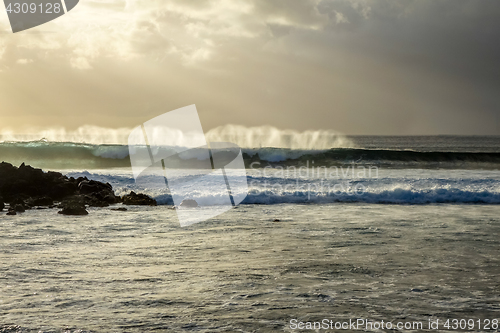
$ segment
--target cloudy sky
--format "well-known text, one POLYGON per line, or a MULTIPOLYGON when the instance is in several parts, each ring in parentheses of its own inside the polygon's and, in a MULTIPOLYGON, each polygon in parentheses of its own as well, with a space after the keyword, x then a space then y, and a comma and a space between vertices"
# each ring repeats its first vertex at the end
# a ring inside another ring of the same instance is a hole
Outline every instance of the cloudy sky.
POLYGON ((492 0, 108 0, 99 1, 81 0, 79 5, 66 15, 40 27, 13 34, 2 4, 0 18, 0 130, 25 131, 30 128, 64 127, 71 130, 84 125, 107 127, 133 127, 164 112, 196 103, 205 130, 227 124, 250 126, 272 125, 279 128, 296 130, 329 129, 348 134, 478 134, 500 134, 500 1, 492 0))

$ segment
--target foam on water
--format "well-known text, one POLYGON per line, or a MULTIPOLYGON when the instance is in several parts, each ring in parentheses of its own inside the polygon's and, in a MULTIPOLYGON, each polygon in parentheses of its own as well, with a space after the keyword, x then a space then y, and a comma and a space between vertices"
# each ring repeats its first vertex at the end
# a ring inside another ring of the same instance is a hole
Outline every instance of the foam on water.
MULTIPOLYGON (((262 171, 256 170, 248 170, 248 177, 249 193, 243 204, 263 204, 267 205, 287 203, 316 204, 339 202, 356 202, 386 204, 421 204, 444 203, 475 203, 500 204, 500 173, 496 171, 438 170, 426 170, 424 178, 420 170, 402 169, 404 170, 382 170, 380 174, 359 178, 349 173, 336 178, 306 177, 293 177, 289 175, 264 175, 262 171)), ((128 170, 112 172, 105 170, 99 172, 69 172, 68 176, 78 177, 83 176, 112 184, 117 194, 122 195, 127 194, 133 191, 145 193, 155 198, 159 204, 171 204, 170 194, 167 185, 144 181, 149 186, 138 186, 128 170)), ((218 181, 216 177, 212 179, 208 176, 206 186, 210 191, 204 192, 196 188, 186 188, 183 194, 201 203, 218 196, 223 197, 227 193, 215 193, 210 183, 218 181)), ((192 179, 197 175, 192 171, 179 169, 177 178, 171 180, 180 181, 192 179)))

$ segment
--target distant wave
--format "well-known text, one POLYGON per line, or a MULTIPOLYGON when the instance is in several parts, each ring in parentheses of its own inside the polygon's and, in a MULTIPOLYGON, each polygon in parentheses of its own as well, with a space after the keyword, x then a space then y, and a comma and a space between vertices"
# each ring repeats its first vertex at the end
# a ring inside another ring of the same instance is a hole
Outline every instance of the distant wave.
MULTIPOLYGON (((498 169, 500 165, 500 153, 485 153, 477 152, 473 153, 445 152, 421 152, 405 150, 376 150, 349 148, 336 148, 320 150, 313 150, 278 148, 248 148, 243 150, 246 166, 263 167, 268 165, 299 166, 312 166, 313 161, 316 167, 323 166, 332 166, 350 164, 366 164, 384 167, 405 168, 486 168, 498 169)), ((49 142, 41 140, 26 142, 6 142, 0 143, 0 160, 16 164, 25 163, 42 168, 65 169, 98 169, 130 167, 129 151, 127 145, 113 145, 109 144, 99 145, 68 142, 49 142)))
POLYGON ((268 150, 265 149, 261 151, 253 150, 248 150, 247 153, 252 160, 261 160, 265 162, 283 162, 291 164, 301 164, 314 161, 318 165, 333 165, 341 163, 356 163, 361 164, 366 163, 391 167, 468 167, 478 163, 483 164, 492 164, 496 165, 500 163, 500 153, 464 152, 421 152, 409 150, 391 150, 369 149, 343 148, 334 148, 329 150, 317 151, 304 151, 268 150))
POLYGON ((36 167, 60 169, 68 168, 70 169, 75 168, 88 169, 103 168, 130 167, 130 161, 129 157, 128 146, 120 145, 100 145, 84 144, 69 142, 47 142, 43 140, 38 141, 22 142, 6 142, 0 143, 0 160, 16 164, 24 162, 36 167))

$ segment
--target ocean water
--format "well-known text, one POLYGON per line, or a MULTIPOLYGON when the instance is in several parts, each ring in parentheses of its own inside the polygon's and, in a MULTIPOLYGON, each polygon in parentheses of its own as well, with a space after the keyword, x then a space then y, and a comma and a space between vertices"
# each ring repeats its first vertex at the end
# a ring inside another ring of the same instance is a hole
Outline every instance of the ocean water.
POLYGON ((146 208, 133 207, 128 212, 115 212, 108 209, 90 209, 89 217, 65 217, 46 210, 33 210, 19 216, 2 219, 2 250, 0 254, 0 318, 3 325, 20 325, 19 332, 291 332, 289 320, 318 321, 325 319, 336 321, 361 318, 398 322, 462 318, 478 320, 498 318, 500 309, 499 277, 500 271, 500 207, 496 205, 467 205, 445 204, 417 205, 383 205, 360 203, 336 203, 332 204, 308 204, 243 205, 205 223, 182 228, 177 223, 174 211, 161 206, 146 208))
MULTIPOLYGON (((499 137, 349 137, 349 146, 330 149, 243 148, 245 155, 261 164, 247 165, 248 195, 242 205, 205 222, 182 228, 171 205, 167 186, 137 186, 127 163, 127 146, 72 143, 28 142, 5 142, 0 145, 0 159, 59 170, 72 177, 82 176, 111 183, 119 196, 134 191, 150 194, 161 204, 156 207, 129 207, 127 212, 112 211, 108 208, 90 208, 88 217, 59 216, 56 210, 31 210, 13 217, 0 213, 0 332, 295 332, 290 321, 314 322, 326 319, 338 322, 360 319, 390 322, 422 322, 425 328, 430 320, 440 320, 439 331, 448 332, 443 325, 447 319, 473 319, 476 326, 468 331, 499 331, 484 328, 485 322, 500 318, 500 144, 499 137)), ((185 189, 191 197, 200 202, 223 193, 185 189)), ((193 178, 196 169, 177 170, 179 180, 193 178)), ((418 332, 419 328, 404 330, 378 330, 418 332)))

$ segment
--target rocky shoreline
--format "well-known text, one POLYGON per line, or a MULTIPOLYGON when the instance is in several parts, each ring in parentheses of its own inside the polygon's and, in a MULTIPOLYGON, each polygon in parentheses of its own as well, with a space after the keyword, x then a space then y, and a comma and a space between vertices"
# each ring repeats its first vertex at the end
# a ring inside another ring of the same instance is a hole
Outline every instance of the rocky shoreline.
POLYGON ((131 205, 141 205, 156 206, 157 202, 149 196, 132 192, 122 197, 115 195, 113 188, 109 183, 104 183, 83 177, 75 178, 66 176, 61 173, 50 171, 46 172, 23 163, 18 167, 3 161, 0 165, 0 213, 7 209, 7 215, 16 215, 30 209, 60 209, 57 213, 67 215, 88 215, 86 207, 107 207, 118 204, 131 205))

